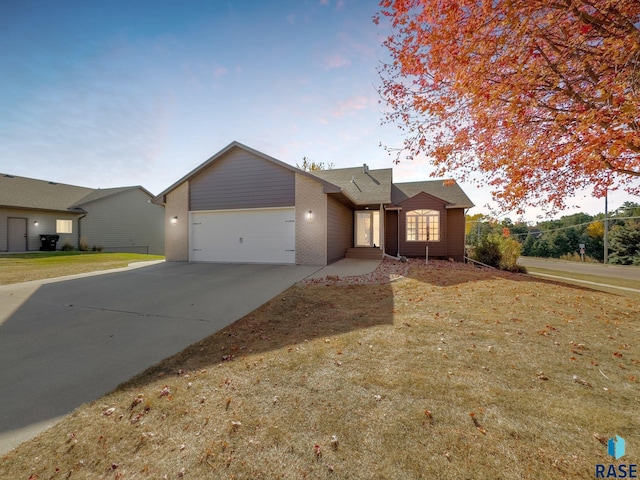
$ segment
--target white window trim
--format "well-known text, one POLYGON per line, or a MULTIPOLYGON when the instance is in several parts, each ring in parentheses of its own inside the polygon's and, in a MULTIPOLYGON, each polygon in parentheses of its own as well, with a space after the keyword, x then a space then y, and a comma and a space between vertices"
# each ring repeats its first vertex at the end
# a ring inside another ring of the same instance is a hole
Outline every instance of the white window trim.
POLYGON ((59 234, 72 234, 73 232, 73 220, 67 219, 56 219, 56 233, 59 234))
POLYGON ((417 209, 406 212, 405 235, 405 241, 417 243, 436 242, 441 242, 440 229, 440 212, 436 210, 424 209, 417 209), (410 217, 416 219, 415 222, 419 221, 419 219, 424 219, 426 226, 427 239, 422 240, 418 238, 419 234, 417 226, 411 227, 414 232, 410 232, 409 224, 414 222, 410 222, 410 217), (432 240, 430 233, 430 226, 435 224, 436 228, 436 238, 432 240), (414 233, 417 239, 410 239, 410 233, 414 233))

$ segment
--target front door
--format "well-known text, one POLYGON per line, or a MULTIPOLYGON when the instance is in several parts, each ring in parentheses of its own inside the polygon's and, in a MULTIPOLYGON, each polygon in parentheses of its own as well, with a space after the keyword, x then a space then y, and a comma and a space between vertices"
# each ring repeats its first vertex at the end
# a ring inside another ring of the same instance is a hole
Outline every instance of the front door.
POLYGON ((27 218, 8 218, 8 252, 22 252, 27 251, 27 218))
POLYGON ((380 247, 380 212, 376 210, 367 210, 365 211, 356 211, 355 220, 355 247, 380 247))

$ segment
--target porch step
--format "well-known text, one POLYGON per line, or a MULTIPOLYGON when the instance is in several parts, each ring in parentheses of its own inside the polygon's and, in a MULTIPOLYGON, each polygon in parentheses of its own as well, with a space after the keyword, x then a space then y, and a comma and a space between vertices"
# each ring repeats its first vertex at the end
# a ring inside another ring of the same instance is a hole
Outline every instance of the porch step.
POLYGON ((376 247, 359 247, 357 248, 348 248, 345 256, 346 258, 369 259, 374 259, 378 260, 383 258, 383 253, 381 249, 376 247))

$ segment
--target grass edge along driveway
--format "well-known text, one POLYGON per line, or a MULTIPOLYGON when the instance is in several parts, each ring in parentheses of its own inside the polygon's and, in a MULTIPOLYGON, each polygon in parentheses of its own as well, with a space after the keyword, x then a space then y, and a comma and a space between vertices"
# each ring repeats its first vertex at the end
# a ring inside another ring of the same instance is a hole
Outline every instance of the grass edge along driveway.
POLYGON ((35 252, 23 254, 0 254, 0 285, 4 285, 64 276, 125 267, 134 262, 158 260, 163 260, 164 256, 129 253, 74 252, 35 252))
POLYGON ((49 478, 59 473, 74 478, 439 478, 444 479, 593 478, 597 464, 613 463, 607 453, 606 440, 617 434, 626 439, 628 461, 634 464, 640 453, 639 402, 638 388, 640 296, 629 293, 614 294, 517 275, 431 261, 429 267, 414 265, 405 278, 383 284, 333 285, 329 282, 293 287, 232 325, 144 372, 103 398, 79 408, 59 424, 5 456, 0 465, 1 478, 49 478))

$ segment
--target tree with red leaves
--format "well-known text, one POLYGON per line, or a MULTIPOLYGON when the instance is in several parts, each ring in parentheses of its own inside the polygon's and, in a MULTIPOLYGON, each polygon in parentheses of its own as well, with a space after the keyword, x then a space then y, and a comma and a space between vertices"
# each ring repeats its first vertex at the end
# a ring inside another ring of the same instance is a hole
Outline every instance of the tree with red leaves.
POLYGON ((383 0, 375 23, 387 18, 392 30, 385 42, 393 61, 382 66, 380 94, 388 107, 384 122, 397 123, 405 133, 403 149, 397 149, 397 162, 404 151, 410 158, 422 154, 431 158, 436 168, 434 175, 456 175, 462 180, 474 178, 473 173, 482 173, 500 207, 523 211, 525 206, 540 206, 551 212, 567 207, 564 199, 582 189, 591 189, 596 198, 604 196, 607 190, 623 189, 632 194, 640 194, 640 1, 636 0, 383 0))

